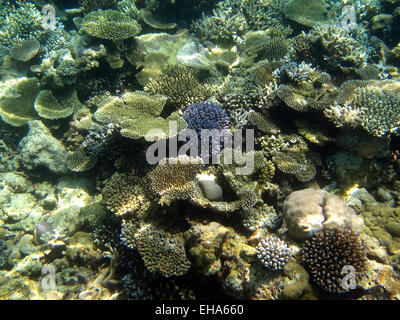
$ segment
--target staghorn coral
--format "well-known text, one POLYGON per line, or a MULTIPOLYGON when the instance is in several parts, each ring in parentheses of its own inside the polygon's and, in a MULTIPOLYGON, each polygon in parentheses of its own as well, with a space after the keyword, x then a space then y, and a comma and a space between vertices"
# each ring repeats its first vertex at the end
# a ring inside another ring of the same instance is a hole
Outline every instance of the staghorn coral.
POLYGON ((249 0, 247 1, 233 0, 221 1, 217 4, 217 8, 213 10, 212 15, 205 15, 203 12, 202 18, 196 21, 192 25, 192 30, 196 35, 203 36, 208 40, 226 44, 242 43, 245 35, 249 31, 265 30, 272 27, 284 29, 280 23, 281 19, 280 12, 281 1, 270 1, 266 4, 261 0, 249 0))
POLYGON ((261 240, 256 247, 258 259, 263 263, 265 267, 272 270, 277 271, 281 270, 285 265, 292 257, 292 251, 285 242, 274 236, 270 236, 261 240))
POLYGON ((179 105, 187 106, 189 104, 206 100, 214 94, 216 90, 215 86, 200 82, 192 70, 179 64, 178 66, 170 67, 166 68, 160 76, 155 78, 150 78, 147 84, 144 88, 144 91, 154 94, 159 94, 167 96, 169 102, 179 105))
POLYGON ((348 28, 343 28, 338 24, 332 24, 328 25, 315 25, 309 35, 313 40, 314 43, 319 43, 326 52, 328 58, 326 59, 332 66, 337 66, 343 70, 347 70, 355 67, 358 68, 365 66, 367 63, 369 55, 369 49, 362 43, 353 36, 348 28))
POLYGON ((169 137, 169 134, 176 134, 187 126, 186 122, 175 112, 165 119, 160 116, 168 97, 158 95, 154 95, 141 91, 127 92, 120 97, 112 96, 107 97, 100 105, 94 115, 95 119, 99 122, 105 124, 113 123, 119 126, 121 135, 128 138, 135 139, 145 138, 146 141, 156 141, 163 138, 169 137), (169 125, 170 120, 177 121, 178 128, 176 133, 170 132, 169 125), (156 128, 157 132, 152 131, 156 128))
POLYGON ((344 276, 341 272, 345 266, 351 266, 356 273, 354 279, 357 285, 366 269, 366 258, 364 249, 360 239, 351 229, 341 230, 324 230, 317 233, 309 240, 306 241, 302 249, 302 260, 309 272, 313 281, 318 285, 328 292, 333 294, 348 292, 349 288, 343 286, 341 281, 344 276))
POLYGON ((12 47, 14 44, 18 44, 21 40, 30 39, 38 39, 39 37, 44 31, 42 27, 42 17, 40 13, 32 2, 27 2, 18 0, 16 9, 15 6, 9 13, 5 14, 5 20, 0 29, 0 44, 6 46, 12 47))
MULTIPOLYGON (((134 238, 128 237, 140 254, 147 269, 152 272, 162 275, 163 277, 180 276, 186 273, 189 269, 191 265, 186 256, 183 239, 177 235, 173 235, 149 225, 145 225, 134 232, 134 238)), ((123 227, 124 228, 130 227, 126 223, 123 227)), ((129 234, 125 232, 125 237, 129 234)))
POLYGON ((286 82, 287 80, 297 82, 306 81, 310 79, 312 73, 316 72, 315 71, 311 64, 305 62, 299 63, 301 64, 288 60, 286 60, 284 64, 280 67, 275 70, 272 74, 275 78, 277 78, 282 82, 286 82))
POLYGON ((94 37, 102 39, 113 40, 122 40, 132 38, 141 32, 141 27, 136 20, 134 20, 121 12, 109 9, 107 10, 103 10, 99 9, 86 15, 82 20, 80 32, 85 32, 94 37))
POLYGON ((338 196, 330 193, 324 190, 320 190, 309 188, 292 192, 285 200, 283 206, 283 217, 286 222, 289 234, 293 239, 300 240, 309 238, 315 233, 324 229, 342 229, 351 228, 355 233, 360 234, 363 223, 363 219, 357 216, 353 209, 347 206, 343 200, 338 196))

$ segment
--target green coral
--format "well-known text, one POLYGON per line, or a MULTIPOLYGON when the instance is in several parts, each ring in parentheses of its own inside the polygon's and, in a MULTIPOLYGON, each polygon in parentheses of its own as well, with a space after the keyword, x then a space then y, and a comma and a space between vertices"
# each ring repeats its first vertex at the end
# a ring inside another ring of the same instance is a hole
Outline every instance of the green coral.
POLYGON ((178 132, 187 126, 186 122, 175 112, 171 114, 168 118, 162 118, 160 115, 165 105, 167 97, 159 95, 152 95, 142 91, 126 92, 122 97, 110 96, 100 105, 94 116, 101 123, 113 123, 119 125, 121 129, 121 135, 133 139, 137 139, 144 138, 148 141, 154 141, 170 136, 169 127, 170 121, 177 121, 178 128, 178 132), (151 129, 158 129, 156 132, 151 129), (160 134, 165 136, 160 138, 160 134))
POLYGON ((19 127, 27 124, 28 121, 35 119, 38 117, 33 107, 34 102, 36 97, 39 92, 39 81, 35 78, 21 78, 19 79, 11 80, 1 83, 0 104, 0 116, 2 120, 11 125, 19 127))
POLYGON ((75 91, 72 92, 60 97, 57 99, 50 90, 41 90, 37 96, 34 103, 34 107, 38 114, 43 118, 52 120, 64 118, 68 117, 81 105, 75 91))
POLYGON ((120 12, 113 10, 102 10, 100 9, 90 13, 83 18, 80 31, 83 31, 94 37, 109 40, 122 40, 134 37, 141 32, 141 27, 136 20, 131 19, 130 17, 120 12))

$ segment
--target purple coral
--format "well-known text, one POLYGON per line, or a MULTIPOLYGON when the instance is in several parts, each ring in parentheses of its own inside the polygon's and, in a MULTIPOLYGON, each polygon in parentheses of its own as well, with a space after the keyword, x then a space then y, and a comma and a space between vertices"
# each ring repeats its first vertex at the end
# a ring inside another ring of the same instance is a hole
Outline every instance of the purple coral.
MULTIPOLYGON (((183 113, 183 117, 188 124, 188 128, 196 130, 198 135, 199 143, 199 150, 200 152, 201 140, 201 132, 206 129, 209 130, 215 129, 220 130, 229 129, 230 125, 229 116, 225 110, 215 103, 206 101, 204 102, 194 103, 188 106, 183 113)), ((208 154, 216 154, 217 150, 209 150, 212 151, 208 154)), ((222 150, 222 136, 221 139, 221 148, 222 150)), ((211 137, 210 139, 210 148, 211 146, 211 137)))

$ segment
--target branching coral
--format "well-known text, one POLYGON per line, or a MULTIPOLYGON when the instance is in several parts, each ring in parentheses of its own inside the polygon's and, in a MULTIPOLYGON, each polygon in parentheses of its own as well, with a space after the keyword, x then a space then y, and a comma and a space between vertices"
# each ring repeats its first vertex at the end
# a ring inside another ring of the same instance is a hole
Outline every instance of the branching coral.
POLYGON ((271 0, 266 4, 260 0, 249 0, 247 1, 233 0, 221 1, 217 4, 217 7, 210 16, 203 15, 201 19, 193 23, 192 28, 195 33, 203 36, 208 40, 231 44, 234 43, 242 43, 244 36, 248 31, 264 30, 274 26, 280 26, 279 19, 281 2, 271 0))
POLYGON ((145 91, 154 94, 161 94, 167 96, 169 101, 175 104, 187 106, 189 104, 206 100, 210 97, 217 91, 216 87, 209 84, 200 82, 197 78, 194 72, 190 69, 180 65, 166 68, 160 77, 150 78, 147 84, 144 88, 145 91))
POLYGON ((189 269, 191 265, 186 256, 183 239, 177 235, 173 235, 149 225, 145 225, 137 230, 124 230, 130 228, 130 224, 125 224, 123 227, 123 239, 134 245, 142 257, 146 267, 149 271, 157 273, 165 277, 180 276, 186 273, 189 269))
POLYGON ((94 37, 102 39, 113 40, 122 40, 134 37, 141 32, 141 27, 136 20, 134 20, 121 12, 109 9, 110 10, 103 10, 98 10, 90 13, 83 18, 80 31, 85 32, 94 37))
POLYGON ((371 134, 379 137, 397 133, 399 129, 400 105, 399 93, 400 91, 400 82, 395 80, 370 80, 366 81, 358 80, 350 80, 343 84, 336 99, 336 103, 324 111, 324 114, 338 127, 342 126, 361 127, 371 134))
POLYGON ((366 65, 369 54, 369 49, 362 43, 356 40, 348 28, 343 28, 339 25, 335 24, 329 25, 316 25, 310 33, 309 35, 316 41, 320 43, 326 52, 328 57, 329 62, 333 65, 337 65, 344 70, 350 67, 361 67, 366 65))
POLYGON ((281 270, 285 265, 292 257, 292 251, 285 242, 274 236, 270 236, 261 240, 257 246, 257 256, 264 265, 266 267, 275 271, 281 270))
POLYGON ((190 200, 198 192, 196 188, 195 178, 202 168, 203 166, 203 162, 201 158, 191 158, 187 156, 180 156, 177 158, 167 158, 161 161, 155 169, 149 174, 152 189, 160 196, 162 197, 163 201, 169 201, 177 199, 190 200))
POLYGON ((297 140, 298 143, 291 146, 284 151, 280 152, 276 152, 272 158, 272 160, 279 170, 283 172, 294 176, 298 180, 302 182, 308 181, 314 178, 316 174, 316 164, 320 163, 319 155, 313 151, 309 150, 307 145, 302 138, 298 137, 297 140))
POLYGON ((343 293, 355 288, 358 282, 363 275, 366 267, 366 260, 364 248, 359 237, 350 229, 342 231, 333 229, 321 231, 314 235, 312 239, 306 241, 302 250, 302 257, 303 261, 310 273, 313 281, 325 290, 331 293, 343 293), (351 268, 355 271, 354 278, 355 282, 353 287, 348 287, 343 284, 342 280, 345 274, 343 272, 345 267, 351 268))
POLYGON ((146 195, 141 185, 142 181, 136 174, 135 172, 128 173, 128 174, 116 172, 107 182, 102 192, 103 198, 107 206, 107 208, 117 215, 122 216, 129 214, 141 217, 150 208, 151 204, 146 195))

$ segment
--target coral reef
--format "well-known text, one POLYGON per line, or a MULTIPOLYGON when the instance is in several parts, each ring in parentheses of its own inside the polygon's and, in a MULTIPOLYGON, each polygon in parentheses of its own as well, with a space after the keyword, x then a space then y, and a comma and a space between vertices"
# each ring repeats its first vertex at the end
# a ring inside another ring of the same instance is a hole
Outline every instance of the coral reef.
POLYGON ((400 140, 399 136, 400 76, 400 2, 396 0, 323 0, 106 0, 42 1, 0 0, 0 299, 124 300, 241 299, 245 300, 396 299, 400 298, 400 140))

